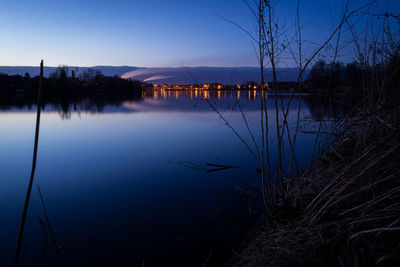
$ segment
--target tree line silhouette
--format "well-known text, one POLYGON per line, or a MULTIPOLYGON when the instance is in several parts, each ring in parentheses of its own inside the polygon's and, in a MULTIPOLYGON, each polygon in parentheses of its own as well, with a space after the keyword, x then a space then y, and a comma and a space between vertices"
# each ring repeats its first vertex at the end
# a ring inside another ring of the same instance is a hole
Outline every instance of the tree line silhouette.
POLYGON ((328 63, 320 58, 312 67, 309 75, 305 83, 305 91, 317 93, 327 93, 331 95, 341 93, 355 100, 363 98, 367 94, 374 93, 374 98, 378 99, 383 97, 389 99, 400 99, 400 92, 399 88, 400 80, 400 55, 398 52, 391 55, 385 63, 367 66, 358 62, 353 62, 346 64, 339 62, 332 62, 328 63), (380 86, 382 87, 382 83, 385 83, 381 92, 374 90, 370 92, 365 92, 368 87, 373 88, 380 86))
MULTIPOLYGON (((43 109, 49 105, 61 112, 63 118, 69 118, 72 111, 78 110, 90 112, 101 112, 106 105, 116 106, 120 106, 127 101, 142 101, 142 83, 137 80, 126 80, 116 76, 111 77, 103 75, 99 70, 93 69, 89 69, 77 75, 78 69, 71 70, 66 66, 59 66, 55 72, 42 80, 42 91, 41 96, 43 109)), ((0 73, 0 110, 6 110, 12 107, 17 108, 28 108, 29 110, 36 106, 39 82, 40 76, 31 77, 28 72, 24 76, 20 75, 9 75, 0 73)))
MULTIPOLYGON (((48 96, 53 95, 87 96, 100 95, 113 97, 118 96, 132 96, 141 94, 142 84, 140 80, 131 80, 123 79, 118 76, 106 76, 101 73, 101 71, 94 69, 90 69, 78 74, 78 69, 69 70, 68 66, 60 66, 48 77, 43 79, 43 94, 48 96)), ((39 82, 39 76, 31 77, 29 73, 25 73, 25 75, 9 75, 0 73, 0 95, 7 95, 30 94, 36 94, 39 82)))

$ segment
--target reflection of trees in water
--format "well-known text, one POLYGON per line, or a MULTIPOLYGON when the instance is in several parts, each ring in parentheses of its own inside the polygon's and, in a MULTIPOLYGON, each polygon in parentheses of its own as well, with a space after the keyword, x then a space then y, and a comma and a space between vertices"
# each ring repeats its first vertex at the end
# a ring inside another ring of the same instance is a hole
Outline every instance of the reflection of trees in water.
MULTIPOLYGON (((62 119, 70 119, 72 112, 93 113, 95 114, 104 112, 105 107, 121 107, 125 101, 136 102, 144 100, 141 94, 131 94, 129 95, 118 95, 108 96, 104 95, 84 96, 74 96, 64 95, 44 96, 42 102, 42 110, 46 111, 57 111, 60 115, 62 119)), ((36 96, 30 95, 23 95, 15 97, 0 97, 0 110, 20 109, 21 110, 32 110, 36 105, 36 96)))
MULTIPOLYGON (((260 92, 253 90, 229 90, 213 91, 209 90, 206 94, 201 94, 196 91, 177 91, 147 92, 146 94, 138 93, 127 95, 99 95, 85 96, 63 95, 43 96, 42 105, 42 109, 46 111, 57 111, 60 115, 62 119, 70 119, 73 113, 90 113, 95 114, 105 112, 106 108, 116 108, 121 107, 126 102, 137 102, 142 101, 147 98, 163 100, 172 99, 199 99, 206 97, 215 101, 220 99, 225 101, 222 103, 235 104, 237 98, 248 110, 259 109, 259 102, 260 92)), ((302 99, 305 103, 314 121, 318 121, 322 118, 336 118, 345 112, 344 106, 338 97, 329 97, 314 95, 303 95, 302 99)), ((36 96, 32 95, 22 95, 11 97, 0 97, 0 110, 20 109, 21 110, 32 110, 36 105, 36 96)), ((289 96, 283 95, 283 100, 285 104, 289 96)), ((183 103, 179 102, 177 104, 181 109, 183 103)), ((234 105, 227 108, 235 109, 234 105)), ((273 96, 269 96, 270 102, 273 96)), ((274 106, 271 103, 270 107, 274 106)))
POLYGON ((330 97, 315 95, 305 95, 301 97, 307 106, 314 121, 319 121, 324 118, 333 119, 340 117, 345 111, 344 109, 344 105, 340 102, 338 97, 330 97))

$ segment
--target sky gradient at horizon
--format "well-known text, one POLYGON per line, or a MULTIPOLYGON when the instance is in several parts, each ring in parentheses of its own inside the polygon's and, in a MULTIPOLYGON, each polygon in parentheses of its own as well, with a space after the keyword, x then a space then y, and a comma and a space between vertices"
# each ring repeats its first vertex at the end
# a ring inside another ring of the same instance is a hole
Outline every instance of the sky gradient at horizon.
MULTIPOLYGON (((0 44, 0 66, 24 66, 37 65, 42 57, 48 66, 56 66, 60 64, 79 66, 109 65, 114 66, 124 65, 150 67, 209 66, 257 66, 257 59, 249 38, 245 33, 233 25, 223 20, 218 14, 234 21, 250 31, 254 31, 254 24, 250 12, 243 0, 233 0, 228 3, 224 0, 209 0, 195 1, 173 0, 169 1, 153 0, 103 0, 93 1, 61 0, 57 1, 47 0, 32 1, 28 0, 4 0, 0 12, 0 34, 3 38, 0 44)), ((309 21, 310 30, 304 32, 304 38, 317 41, 322 40, 332 27, 329 11, 337 18, 343 4, 336 1, 320 1, 302 0, 301 14, 303 23, 309 21)), ((280 0, 279 7, 289 26, 293 24, 296 1, 280 0)), ((366 1, 359 1, 353 5, 358 6, 366 1)), ((390 0, 382 0, 387 6, 390 0)), ((390 3, 398 8, 399 3, 390 3)))

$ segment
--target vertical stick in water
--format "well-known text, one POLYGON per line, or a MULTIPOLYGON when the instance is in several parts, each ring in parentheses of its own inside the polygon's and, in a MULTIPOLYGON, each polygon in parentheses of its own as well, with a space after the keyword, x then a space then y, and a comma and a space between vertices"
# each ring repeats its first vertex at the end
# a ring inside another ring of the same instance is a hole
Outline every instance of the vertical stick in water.
POLYGON ((14 267, 18 266, 18 262, 20 253, 22 240, 26 219, 29 203, 32 188, 34 177, 36 167, 37 151, 38 147, 39 129, 40 125, 41 95, 42 86, 43 72, 43 59, 40 65, 40 71, 39 86, 37 98, 37 108, 36 123, 35 132, 34 147, 32 165, 31 173, 27 192, 22 216, 18 236, 16 250, 14 261, 14 267))

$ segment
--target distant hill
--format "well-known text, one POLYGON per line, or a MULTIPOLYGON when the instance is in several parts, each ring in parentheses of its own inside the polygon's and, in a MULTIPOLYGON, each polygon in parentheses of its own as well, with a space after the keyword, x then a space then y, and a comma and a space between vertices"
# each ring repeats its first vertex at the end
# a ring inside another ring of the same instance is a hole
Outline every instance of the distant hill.
MULTIPOLYGON (((105 76, 112 76, 116 75, 124 78, 135 79, 155 84, 182 84, 205 83, 240 84, 247 81, 253 81, 260 82, 260 70, 256 67, 239 67, 235 68, 229 67, 181 67, 173 68, 169 67, 165 68, 149 68, 130 66, 95 66, 91 67, 78 67, 77 76, 89 68, 100 70, 105 76)), ((28 73, 32 76, 39 75, 39 67, 25 66, 0 66, 0 73, 5 73, 11 75, 28 73)), ((297 69, 293 68, 280 68, 277 72, 278 80, 284 82, 295 81, 297 77, 297 69)), ((271 69, 265 69, 265 82, 272 81, 272 73, 271 69)), ((55 71, 56 67, 44 67, 44 75, 48 76, 55 71)), ((73 66, 69 66, 70 70, 77 69, 73 66)))

